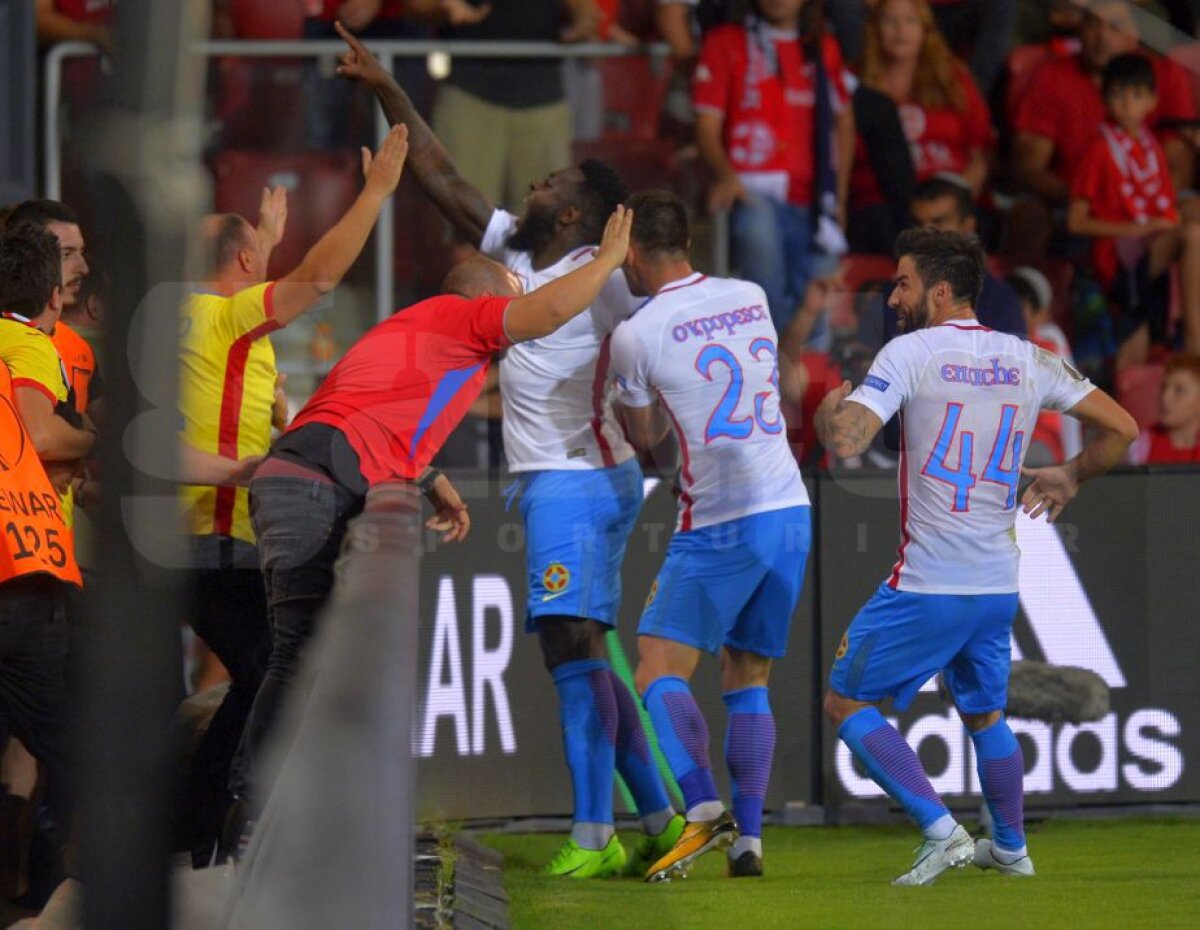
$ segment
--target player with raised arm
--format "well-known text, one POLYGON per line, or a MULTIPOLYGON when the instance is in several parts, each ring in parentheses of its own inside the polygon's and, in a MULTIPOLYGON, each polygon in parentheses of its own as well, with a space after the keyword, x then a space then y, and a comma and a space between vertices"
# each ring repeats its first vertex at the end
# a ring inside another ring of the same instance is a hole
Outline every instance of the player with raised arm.
MULTIPOLYGON (((509 469, 520 476, 521 510, 527 529, 527 632, 536 632, 559 698, 565 753, 573 784, 575 811, 571 837, 546 869, 550 873, 582 878, 641 871, 673 845, 684 825, 671 806, 638 716, 635 700, 610 666, 604 636, 615 625, 620 598, 620 565, 642 502, 642 475, 633 451, 615 421, 607 392, 610 333, 635 305, 618 273, 588 310, 552 335, 510 348, 499 365, 504 443, 509 469), (629 861, 613 830, 613 762, 633 795, 646 833, 629 861)), ((528 293, 591 262, 607 217, 627 193, 616 173, 601 161, 586 161, 532 183, 521 218, 499 209, 459 175, 443 147, 395 80, 351 34, 338 27, 350 47, 337 70, 374 90, 390 123, 408 126, 411 175, 466 240, 519 275, 528 293)))
POLYGON ((614 334, 612 355, 620 402, 628 431, 637 447, 652 449, 673 426, 683 458, 678 524, 639 625, 637 685, 686 803, 686 827, 678 842, 645 872, 648 881, 683 875, 695 857, 731 843, 727 869, 733 877, 762 875, 761 822, 776 735, 767 689, 772 660, 785 655, 791 619, 801 591, 810 540, 809 498, 787 441, 778 388, 777 337, 763 289, 751 282, 706 277, 691 268, 686 208, 674 194, 649 190, 630 199, 635 218, 625 273, 633 293, 649 298, 614 334), (709 762, 707 725, 688 685, 703 653, 720 654, 723 698, 729 714, 725 753, 733 788, 733 816, 720 801, 709 762))
POLYGON ((902 435, 899 480, 902 540, 893 572, 853 620, 838 647, 824 709, 844 742, 874 780, 918 822, 925 837, 911 869, 893 882, 900 885, 927 885, 945 870, 968 863, 1012 875, 1033 875, 1023 830, 1023 760, 1020 746, 1004 718, 1011 656, 1011 631, 1018 604, 1018 550, 1014 528, 1022 473, 1034 478, 1020 500, 1026 513, 1055 520, 1083 483, 1118 465, 1138 430, 1130 414, 1060 358, 1023 340, 979 326, 973 308, 982 285, 986 257, 975 238, 933 230, 909 230, 897 240, 897 283, 888 305, 899 313, 905 334, 884 346, 861 385, 852 392, 848 381, 825 397, 816 415, 816 429, 826 448, 841 458, 861 454, 884 423, 899 411, 902 435), (920 686, 941 671, 974 746, 982 790, 993 819, 993 838, 973 843, 934 790, 912 748, 881 714, 877 704, 888 697, 899 711, 908 707, 920 686), (1091 428, 1091 438, 1079 455, 1063 465, 1027 470, 1021 465, 1041 409, 1065 411, 1091 428))

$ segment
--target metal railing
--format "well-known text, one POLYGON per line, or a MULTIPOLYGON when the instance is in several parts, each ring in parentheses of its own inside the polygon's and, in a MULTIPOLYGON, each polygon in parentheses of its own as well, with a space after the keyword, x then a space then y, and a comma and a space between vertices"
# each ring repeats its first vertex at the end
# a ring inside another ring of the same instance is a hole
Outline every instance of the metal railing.
MULTIPOLYGON (((457 58, 513 58, 586 59, 641 56, 665 58, 670 49, 663 43, 632 47, 611 43, 495 42, 419 40, 366 42, 386 70, 391 72, 397 58, 426 58, 434 54, 457 58)), ((44 120, 45 196, 59 200, 62 188, 62 141, 59 123, 62 103, 62 70, 65 59, 98 55, 95 47, 87 43, 68 42, 55 45, 46 56, 44 120)), ((265 58, 320 58, 340 55, 346 48, 343 42, 318 40, 284 41, 251 41, 201 41, 191 46, 191 53, 210 59, 216 57, 265 58)), ((389 198, 380 211, 376 228, 376 318, 381 320, 395 312, 394 283, 394 200, 389 198)), ((376 143, 381 144, 389 129, 381 109, 376 108, 376 143)))

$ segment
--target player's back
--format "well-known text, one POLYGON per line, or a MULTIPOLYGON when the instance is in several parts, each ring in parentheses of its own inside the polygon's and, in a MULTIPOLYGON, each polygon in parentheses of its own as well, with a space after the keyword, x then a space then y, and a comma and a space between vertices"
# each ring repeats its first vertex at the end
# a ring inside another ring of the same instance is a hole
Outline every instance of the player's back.
POLYGON ((926 593, 1009 593, 1017 590, 1019 552, 1014 529, 1021 467, 1041 409, 1069 410, 1091 390, 1091 385, 1063 360, 1019 338, 986 329, 973 323, 946 323, 896 338, 884 348, 855 397, 886 420, 899 405, 902 428, 900 483, 902 538, 900 557, 888 582, 895 588, 926 593))
POLYGON ((681 531, 786 507, 809 504, 807 494, 787 441, 778 388, 777 339, 763 291, 757 285, 733 279, 712 278, 696 273, 662 290, 617 329, 613 351, 622 353, 621 371, 631 367, 629 380, 656 394, 679 439, 682 460, 681 531))

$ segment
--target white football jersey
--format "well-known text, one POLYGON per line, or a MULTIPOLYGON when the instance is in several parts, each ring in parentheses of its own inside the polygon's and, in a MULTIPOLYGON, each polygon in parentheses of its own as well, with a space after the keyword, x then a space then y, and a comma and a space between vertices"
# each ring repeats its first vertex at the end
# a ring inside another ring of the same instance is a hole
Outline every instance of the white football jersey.
POLYGON ((1017 591, 1019 552, 1014 533, 1020 471, 1040 410, 1068 411, 1093 390, 1093 385, 1063 359, 1024 340, 967 321, 947 323, 900 336, 883 347, 863 382, 848 398, 872 410, 885 423, 899 411, 902 420, 899 482, 902 534, 898 560, 887 583, 895 589, 920 593, 953 594, 1013 593, 1017 591))
MULTIPOLYGON (((621 272, 616 273, 591 307, 548 336, 510 346, 500 364, 503 437, 510 471, 557 470, 586 470, 614 466, 635 455, 614 418, 611 401, 608 346, 612 330, 639 304, 629 292, 621 272)), ((527 293, 592 261, 595 247, 578 248, 547 268, 534 271, 529 253, 506 249, 505 243, 518 218, 498 209, 494 211, 479 249, 515 272, 527 293)))
POLYGON ((777 337, 761 287, 741 280, 710 278, 697 272, 662 289, 616 329, 612 342, 612 358, 619 402, 631 407, 644 407, 658 399, 678 438, 682 457, 680 511, 677 528, 686 531, 754 514, 810 503, 788 440, 778 392, 777 337))

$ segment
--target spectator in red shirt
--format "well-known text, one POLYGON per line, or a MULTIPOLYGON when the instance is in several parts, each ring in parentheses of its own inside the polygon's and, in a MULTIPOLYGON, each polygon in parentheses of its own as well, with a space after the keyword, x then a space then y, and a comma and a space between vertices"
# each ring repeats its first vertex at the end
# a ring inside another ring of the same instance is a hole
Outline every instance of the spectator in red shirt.
POLYGON ((1122 341, 1117 357, 1117 369, 1145 361, 1151 344, 1168 341, 1169 271, 1179 262, 1184 316, 1184 338, 1189 351, 1200 352, 1200 221, 1181 221, 1164 150, 1145 124, 1157 105, 1155 71, 1150 61, 1137 53, 1112 58, 1103 72, 1103 90, 1108 116, 1086 150, 1072 178, 1067 224, 1070 233, 1093 238, 1093 263, 1102 283, 1125 310, 1118 334, 1122 341))
POLYGON ((253 704, 238 753, 236 783, 243 792, 254 771, 261 748, 274 723, 283 697, 334 582, 333 567, 350 520, 361 511, 369 488, 386 483, 409 484, 426 494, 437 513, 426 525, 443 533, 444 541, 462 541, 471 526, 466 507, 449 481, 429 463, 482 389, 492 356, 514 343, 546 337, 586 310, 626 257, 633 215, 618 206, 590 263, 521 297, 518 279, 501 265, 479 255, 453 268, 444 281, 442 295, 404 309, 367 332, 343 357, 268 454, 250 485, 252 521, 259 543, 274 638, 268 670, 253 704))
MULTIPOLYGON (((926 0, 883 0, 870 12, 861 78, 865 86, 886 94, 898 105, 901 124, 909 143, 918 183, 942 173, 952 173, 964 178, 977 198, 988 176, 987 153, 994 137, 987 106, 965 64, 953 56, 935 24, 931 9, 926 0)), ((857 143, 850 197, 852 209, 885 202, 861 134, 857 143)))
MULTIPOLYGON (((1080 31, 1082 49, 1077 55, 1049 60, 1037 69, 1019 106, 1015 123, 1014 170, 1026 189, 1051 206, 1064 206, 1069 196, 1070 182, 1106 113, 1100 88, 1102 70, 1113 58, 1139 50, 1138 26, 1126 0, 1091 0, 1080 31)), ((1194 119, 1196 112, 1188 73, 1172 61, 1147 51, 1154 67, 1159 101, 1146 122, 1162 143, 1176 190, 1186 190, 1192 182, 1193 154, 1186 142, 1162 124, 1168 119, 1194 119)))
POLYGON ((846 250, 838 219, 844 218, 854 131, 845 71, 836 42, 824 34, 821 5, 814 0, 757 0, 754 11, 743 24, 726 24, 713 29, 704 41, 695 77, 696 138, 701 155, 717 177, 708 199, 714 211, 733 209, 730 228, 732 258, 741 275, 764 288, 777 329, 782 332, 804 298, 809 281, 833 272, 831 261, 846 250))
POLYGON ((1192 355, 1173 356, 1167 363, 1159 401, 1159 422, 1141 433, 1130 449, 1130 461, 1134 464, 1200 463, 1200 356, 1192 355))

